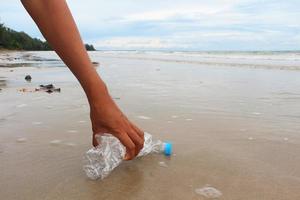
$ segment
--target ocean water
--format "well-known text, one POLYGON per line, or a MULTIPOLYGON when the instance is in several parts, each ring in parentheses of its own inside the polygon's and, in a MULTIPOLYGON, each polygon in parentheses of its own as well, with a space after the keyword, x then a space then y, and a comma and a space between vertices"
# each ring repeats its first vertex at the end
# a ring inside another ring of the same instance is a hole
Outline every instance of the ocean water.
MULTIPOLYGON (((95 51, 93 52, 89 52, 92 58, 102 57, 106 57, 124 59, 154 60, 164 62, 187 63, 198 65, 224 66, 237 67, 258 68, 273 69, 300 70, 300 51, 282 51, 284 52, 276 51, 240 52, 236 51, 230 52, 194 52, 172 51, 95 51)), ((4 60, 2 62, 12 66, 31 66, 33 65, 41 67, 60 66, 65 66, 54 52, 16 52, 14 53, 10 53, 8 57, 13 55, 14 59, 4 60)), ((2 55, 0 59, 6 57, 2 55)))

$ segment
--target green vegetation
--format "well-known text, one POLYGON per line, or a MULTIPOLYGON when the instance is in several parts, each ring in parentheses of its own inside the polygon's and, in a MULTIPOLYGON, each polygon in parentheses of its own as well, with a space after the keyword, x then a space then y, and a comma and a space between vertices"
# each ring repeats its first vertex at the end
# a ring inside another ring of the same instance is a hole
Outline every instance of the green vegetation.
MULTIPOLYGON (((7 27, 0 23, 0 48, 14 50, 28 50, 35 51, 52 50, 52 49, 46 40, 46 42, 44 42, 39 39, 30 37, 29 35, 24 32, 18 32, 11 29, 7 27)), ((96 49, 92 46, 94 45, 85 44, 86 49, 89 51, 93 51, 96 49)))
POLYGON ((93 45, 85 44, 85 47, 87 51, 95 51, 96 50, 93 45))
POLYGON ((2 24, 0 24, 0 48, 10 49, 15 50, 51 50, 51 48, 48 43, 35 38, 31 38, 30 36, 23 32, 18 32, 6 27, 2 24))

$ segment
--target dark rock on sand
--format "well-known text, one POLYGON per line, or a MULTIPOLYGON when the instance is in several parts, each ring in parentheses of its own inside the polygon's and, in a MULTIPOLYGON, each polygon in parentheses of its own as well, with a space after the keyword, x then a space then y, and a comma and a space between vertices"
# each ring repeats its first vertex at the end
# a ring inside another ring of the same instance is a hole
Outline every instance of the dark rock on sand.
POLYGON ((35 91, 44 91, 50 94, 50 93, 57 92, 61 92, 61 88, 54 88, 56 87, 52 84, 49 84, 45 85, 40 85, 40 88, 36 88, 35 91))
POLYGON ((48 84, 46 85, 40 85, 40 88, 43 89, 54 89, 54 85, 52 84, 48 84))
POLYGON ((29 82, 33 79, 32 78, 30 75, 26 75, 25 78, 26 81, 29 82))
POLYGON ((95 66, 99 66, 100 63, 98 62, 93 62, 91 63, 95 66))

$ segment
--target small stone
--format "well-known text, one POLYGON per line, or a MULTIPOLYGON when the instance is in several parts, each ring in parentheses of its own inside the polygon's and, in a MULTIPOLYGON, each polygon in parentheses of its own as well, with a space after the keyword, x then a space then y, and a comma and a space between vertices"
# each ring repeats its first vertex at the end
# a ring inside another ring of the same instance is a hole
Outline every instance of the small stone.
POLYGON ((25 79, 27 82, 31 82, 32 78, 30 75, 27 75, 26 74, 25 79))

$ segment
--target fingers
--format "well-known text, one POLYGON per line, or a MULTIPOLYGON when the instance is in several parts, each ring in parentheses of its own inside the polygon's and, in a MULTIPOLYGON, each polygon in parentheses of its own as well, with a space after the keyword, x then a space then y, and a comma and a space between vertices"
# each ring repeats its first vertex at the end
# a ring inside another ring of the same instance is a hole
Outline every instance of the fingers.
POLYGON ((118 137, 118 138, 122 144, 126 147, 126 154, 124 159, 126 160, 130 160, 134 158, 136 154, 136 147, 134 143, 128 135, 129 134, 123 133, 119 134, 117 134, 116 137, 118 137))
POLYGON ((136 131, 133 130, 129 132, 128 135, 134 143, 135 145, 135 156, 137 156, 140 151, 143 147, 144 142, 136 131))
POLYGON ((130 123, 131 127, 135 130, 143 141, 144 143, 144 132, 137 127, 137 126, 132 123, 130 123))
POLYGON ((124 159, 126 160, 130 160, 137 156, 140 151, 143 147, 144 143, 144 133, 136 126, 129 121, 125 121, 120 127, 123 127, 117 130, 115 129, 111 129, 103 127, 95 126, 95 124, 92 124, 94 135, 93 133, 92 142, 93 146, 96 147, 102 142, 98 141, 96 136, 99 134, 108 133, 110 133, 119 139, 122 144, 126 147, 126 154, 124 159))
POLYGON ((92 145, 95 147, 99 145, 99 144, 96 138, 96 134, 93 134, 92 139, 92 145))

